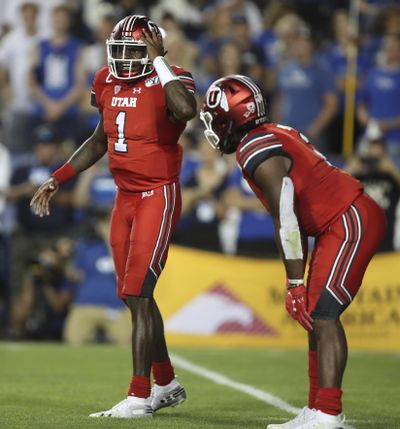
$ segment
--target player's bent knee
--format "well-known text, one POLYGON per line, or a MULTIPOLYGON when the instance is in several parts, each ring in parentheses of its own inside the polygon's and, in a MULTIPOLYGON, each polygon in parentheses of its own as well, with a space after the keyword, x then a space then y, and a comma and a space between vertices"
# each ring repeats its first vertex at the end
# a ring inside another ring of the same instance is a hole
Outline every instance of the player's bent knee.
POLYGON ((325 289, 321 294, 314 308, 311 312, 311 317, 315 320, 330 320, 334 321, 339 319, 340 316, 347 307, 349 303, 341 303, 333 297, 329 291, 325 289))

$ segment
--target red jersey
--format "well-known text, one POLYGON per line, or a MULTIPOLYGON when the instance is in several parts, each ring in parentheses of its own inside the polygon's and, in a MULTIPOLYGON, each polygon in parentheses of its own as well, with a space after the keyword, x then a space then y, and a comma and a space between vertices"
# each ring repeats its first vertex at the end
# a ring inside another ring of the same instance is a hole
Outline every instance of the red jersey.
MULTIPOLYGON (((182 148, 177 142, 186 124, 182 122, 177 122, 170 118, 163 89, 155 71, 148 75, 136 80, 129 81, 119 80, 110 74, 108 67, 103 67, 96 74, 93 81, 92 98, 92 104, 102 112, 104 120, 104 130, 108 140, 108 146, 109 166, 118 188, 133 192, 139 192, 153 189, 178 180, 182 159, 182 148)), ((172 65, 173 70, 189 91, 194 92, 195 86, 191 74, 182 68, 172 65)))
POLYGON ((292 165, 289 175, 294 185, 297 214, 300 229, 307 235, 312 236, 319 235, 334 221, 347 210, 350 205, 363 191, 363 185, 352 176, 327 162, 324 156, 313 148, 306 137, 293 128, 272 123, 268 123, 255 128, 243 137, 236 151, 236 158, 246 180, 264 206, 268 209, 268 203, 262 191, 253 180, 254 173, 258 165, 271 156, 284 156, 291 159, 292 165))

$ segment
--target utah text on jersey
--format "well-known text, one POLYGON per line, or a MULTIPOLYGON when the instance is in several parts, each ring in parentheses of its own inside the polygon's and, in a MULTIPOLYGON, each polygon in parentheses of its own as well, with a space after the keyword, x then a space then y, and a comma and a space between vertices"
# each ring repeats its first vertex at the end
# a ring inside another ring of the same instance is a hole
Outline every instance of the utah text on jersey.
POLYGON ((114 97, 116 96, 112 97, 111 105, 114 107, 136 107, 137 103, 137 97, 114 97))

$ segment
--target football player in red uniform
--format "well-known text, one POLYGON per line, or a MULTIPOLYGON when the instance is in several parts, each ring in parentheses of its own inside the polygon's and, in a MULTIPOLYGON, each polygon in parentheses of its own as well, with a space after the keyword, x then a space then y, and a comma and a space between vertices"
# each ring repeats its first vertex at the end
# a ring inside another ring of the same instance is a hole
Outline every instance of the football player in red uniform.
POLYGON ((361 284, 364 273, 384 233, 386 222, 383 210, 364 193, 361 183, 353 177, 330 164, 323 155, 313 148, 307 137, 290 127, 270 122, 267 115, 267 105, 260 88, 250 79, 244 76, 233 75, 216 80, 208 89, 200 116, 205 126, 205 136, 211 145, 225 154, 236 153, 236 158, 245 179, 273 218, 277 244, 286 269, 287 281, 286 310, 308 331, 309 345, 309 393, 308 404, 295 419, 283 424, 270 424, 268 428, 334 429, 342 427, 341 384, 347 358, 347 343, 340 316, 354 298, 361 284), (315 247, 311 256, 306 288, 304 278, 307 249, 306 245, 308 236, 315 237, 315 247))
POLYGON ((33 198, 31 204, 39 216, 49 215, 49 202, 62 183, 91 166, 108 151, 109 165, 118 189, 112 216, 110 239, 117 277, 118 294, 131 311, 133 328, 132 339, 133 373, 127 397, 108 411, 91 414, 92 418, 105 416, 124 418, 151 417, 154 410, 183 402, 186 396, 185 390, 176 379, 170 362, 165 340, 162 318, 153 296, 154 288, 166 262, 169 244, 180 214, 181 204, 179 177, 183 150, 177 142, 187 122, 196 115, 195 86, 191 73, 177 66, 170 66, 164 57, 163 41, 160 29, 145 16, 131 15, 121 20, 115 27, 107 41, 108 65, 98 71, 93 81, 92 104, 98 107, 100 120, 92 136, 82 144, 66 163, 41 185, 33 198), (155 383, 151 395, 150 380, 151 368, 155 383))

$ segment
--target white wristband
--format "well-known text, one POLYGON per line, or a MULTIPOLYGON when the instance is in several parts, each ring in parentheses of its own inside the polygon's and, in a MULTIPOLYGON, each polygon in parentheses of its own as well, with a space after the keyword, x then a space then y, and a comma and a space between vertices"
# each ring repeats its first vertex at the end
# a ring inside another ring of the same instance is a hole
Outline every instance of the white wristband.
POLYGON ((175 74, 166 61, 163 56, 158 56, 153 60, 153 64, 156 71, 160 80, 162 87, 163 87, 169 82, 175 80, 179 80, 178 76, 175 74))
POLYGON ((288 285, 290 288, 300 286, 300 285, 304 285, 304 279, 287 279, 288 285))

